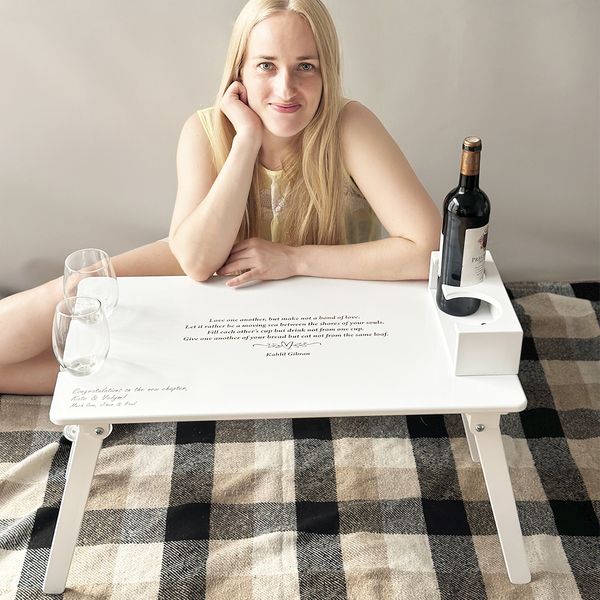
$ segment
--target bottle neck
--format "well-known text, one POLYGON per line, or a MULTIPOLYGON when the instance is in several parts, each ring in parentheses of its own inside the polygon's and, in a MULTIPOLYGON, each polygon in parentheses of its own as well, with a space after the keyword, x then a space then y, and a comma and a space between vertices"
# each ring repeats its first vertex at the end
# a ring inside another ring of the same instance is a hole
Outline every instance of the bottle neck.
POLYGON ((479 187, 480 151, 471 151, 463 149, 461 160, 459 184, 459 187, 469 189, 474 189, 479 187))
POLYGON ((467 189, 475 189, 479 188, 479 174, 473 175, 466 175, 461 172, 459 179, 459 187, 467 189))

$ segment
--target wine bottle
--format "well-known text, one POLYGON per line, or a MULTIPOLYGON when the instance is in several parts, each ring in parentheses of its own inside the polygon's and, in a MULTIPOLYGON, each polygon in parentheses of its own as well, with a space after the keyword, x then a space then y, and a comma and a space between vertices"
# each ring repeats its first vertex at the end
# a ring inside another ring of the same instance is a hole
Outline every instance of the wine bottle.
POLYGON ((459 181, 458 186, 450 191, 445 198, 443 208, 443 219, 442 234, 440 243, 441 257, 439 262, 436 299, 438 307, 445 313, 456 316, 465 316, 476 312, 481 304, 478 298, 466 298, 446 299, 442 292, 442 284, 462 287, 474 285, 483 280, 490 210, 490 203, 488 197, 479 187, 480 156, 482 147, 481 139, 477 137, 466 137, 463 142, 459 181))

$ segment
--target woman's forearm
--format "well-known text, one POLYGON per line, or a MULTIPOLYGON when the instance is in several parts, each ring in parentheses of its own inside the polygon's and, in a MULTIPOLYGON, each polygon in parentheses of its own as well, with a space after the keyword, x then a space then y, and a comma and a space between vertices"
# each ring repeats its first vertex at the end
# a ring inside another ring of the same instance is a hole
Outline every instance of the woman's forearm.
POLYGON ((431 251, 435 249, 434 245, 419 245, 408 239, 397 237, 391 237, 386 239, 356 244, 324 246, 311 245, 301 246, 294 249, 295 275, 337 278, 373 280, 395 280, 426 279, 428 276, 431 251))
POLYGON ((237 236, 245 210, 256 159, 260 145, 250 138, 243 138, 236 136, 229 154, 207 195, 194 210, 179 226, 170 238, 171 249, 186 273, 194 279, 203 280, 211 276, 226 260, 237 236))

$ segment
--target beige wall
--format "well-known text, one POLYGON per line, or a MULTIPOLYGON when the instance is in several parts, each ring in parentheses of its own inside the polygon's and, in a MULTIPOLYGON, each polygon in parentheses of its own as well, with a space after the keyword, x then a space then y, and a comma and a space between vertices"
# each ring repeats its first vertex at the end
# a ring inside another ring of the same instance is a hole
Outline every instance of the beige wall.
MULTIPOLYGON (((600 279, 599 82, 600 46, 597 33, 600 11, 598 0, 376 0, 328 0, 343 43, 347 95, 368 105, 392 132, 438 206, 457 179, 460 142, 465 135, 481 135, 484 143, 481 183, 493 202, 489 245, 506 281, 600 279)), ((0 0, 0 113, 3 117, 0 132, 0 289, 22 289, 60 274, 65 254, 80 247, 99 246, 114 254, 166 235, 176 187, 174 160, 177 140, 182 121, 198 107, 213 104, 230 28, 241 1, 73 0, 0 0)))

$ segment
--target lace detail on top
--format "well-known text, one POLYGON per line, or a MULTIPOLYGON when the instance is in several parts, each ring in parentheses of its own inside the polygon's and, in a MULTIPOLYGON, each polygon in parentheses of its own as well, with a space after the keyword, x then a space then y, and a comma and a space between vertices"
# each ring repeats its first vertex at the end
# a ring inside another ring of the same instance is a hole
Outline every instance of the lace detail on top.
MULTIPOLYGON (((382 228, 380 223, 372 209, 364 197, 348 179, 345 183, 344 189, 346 204, 346 226, 347 234, 346 243, 357 243, 381 239, 382 228)), ((263 168, 266 180, 260 191, 260 215, 259 234, 261 238, 276 242, 280 242, 280 216, 285 209, 285 191, 281 191, 281 171, 273 171, 263 168)))

